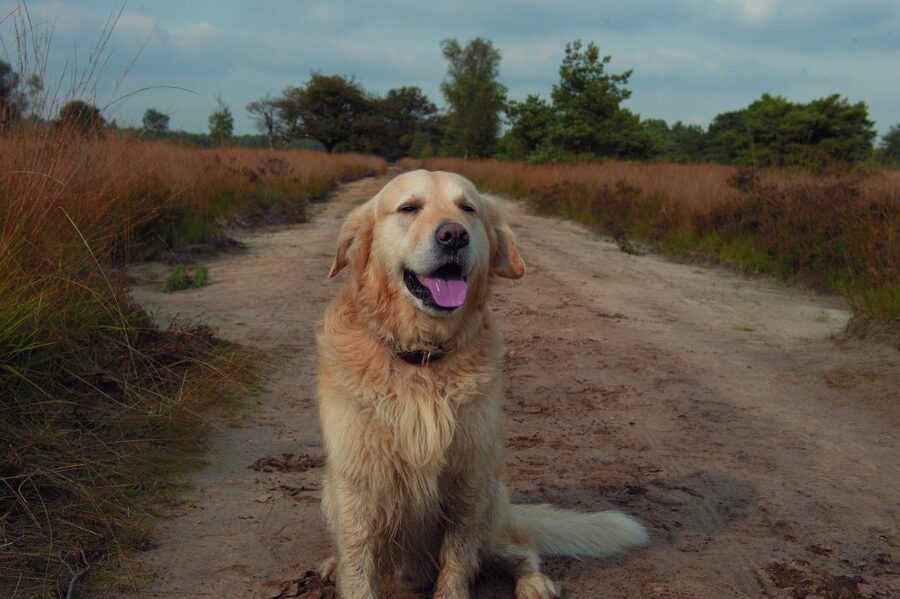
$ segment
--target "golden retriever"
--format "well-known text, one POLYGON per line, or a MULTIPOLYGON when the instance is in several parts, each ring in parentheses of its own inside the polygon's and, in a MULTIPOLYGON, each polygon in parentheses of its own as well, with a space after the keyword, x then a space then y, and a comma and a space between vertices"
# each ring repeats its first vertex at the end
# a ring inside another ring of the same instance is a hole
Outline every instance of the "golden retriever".
POLYGON ((646 543, 648 534, 639 522, 619 512, 583 513, 541 505, 511 505, 501 475, 501 446, 498 423, 503 392, 501 335, 487 307, 491 277, 521 278, 525 269, 510 228, 496 203, 480 195, 472 183, 457 174, 419 170, 395 177, 377 195, 351 212, 341 230, 330 276, 350 268, 350 279, 327 309, 317 332, 319 414, 327 459, 322 502, 326 523, 334 538, 337 553, 322 564, 321 576, 335 579, 342 599, 378 598, 382 573, 395 572, 413 588, 432 587, 435 599, 462 599, 470 596, 470 587, 482 563, 491 562, 507 568, 516 581, 516 599, 542 599, 559 596, 559 587, 539 570, 539 554, 601 556, 646 543))

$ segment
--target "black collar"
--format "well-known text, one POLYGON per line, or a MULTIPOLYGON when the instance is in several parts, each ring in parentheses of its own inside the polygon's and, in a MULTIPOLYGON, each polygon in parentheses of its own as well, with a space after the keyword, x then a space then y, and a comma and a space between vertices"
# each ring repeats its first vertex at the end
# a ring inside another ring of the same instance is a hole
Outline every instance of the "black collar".
POLYGON ((441 349, 431 350, 412 350, 406 351, 395 349, 395 354, 404 361, 410 364, 418 366, 427 366, 432 363, 439 361, 448 353, 441 349))

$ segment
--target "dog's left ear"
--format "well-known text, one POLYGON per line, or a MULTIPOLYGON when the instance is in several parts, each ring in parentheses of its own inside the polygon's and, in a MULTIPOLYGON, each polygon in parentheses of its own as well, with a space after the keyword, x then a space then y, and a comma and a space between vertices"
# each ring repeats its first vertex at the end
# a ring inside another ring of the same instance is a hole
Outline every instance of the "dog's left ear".
POLYGON ((343 224, 339 235, 334 259, 328 277, 333 278, 346 266, 353 260, 357 270, 364 270, 367 264, 371 246, 374 221, 371 205, 367 202, 352 211, 343 224))
POLYGON ((484 199, 489 211, 495 239, 494 246, 491 251, 491 272, 500 277, 516 279, 521 278, 525 272, 525 265, 516 247, 515 236, 508 224, 505 214, 492 200, 484 199))

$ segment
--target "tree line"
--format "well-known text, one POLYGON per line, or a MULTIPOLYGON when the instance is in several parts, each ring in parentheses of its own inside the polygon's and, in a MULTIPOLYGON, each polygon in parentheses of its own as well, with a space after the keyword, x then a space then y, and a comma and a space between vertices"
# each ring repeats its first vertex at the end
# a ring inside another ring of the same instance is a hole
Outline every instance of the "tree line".
MULTIPOLYGON (((744 108, 716 115, 708 127, 641 117, 622 105, 632 96, 628 85, 633 71, 609 72, 611 57, 602 54, 595 43, 584 44, 579 40, 566 44, 557 80, 546 98, 531 94, 521 101, 510 100, 500 78, 501 53, 490 40, 478 37, 463 45, 453 38, 440 42, 448 70, 440 89, 447 108, 441 111, 417 86, 402 86, 381 95, 369 92, 353 77, 314 71, 303 85, 286 87, 279 96, 268 95, 245 106, 260 135, 234 137, 232 110, 219 98, 209 118, 208 135, 169 130, 169 116, 151 107, 145 111, 140 136, 203 145, 231 144, 277 147, 320 147, 329 152, 357 151, 378 154, 389 158, 435 156, 496 157, 537 162, 612 158, 621 159, 826 168, 835 164, 854 164, 877 158, 890 165, 900 165, 900 125, 893 126, 875 147, 876 134, 865 102, 852 102, 837 94, 800 103, 767 93, 744 108)), ((24 116, 30 99, 39 95, 41 84, 32 77, 24 81, 5 63, 0 62, 0 125, 6 127, 24 116)), ((57 121, 85 131, 107 127, 98 108, 76 100, 61 107, 57 121)))
POLYGON ((595 43, 584 44, 579 40, 566 44, 557 82, 546 99, 531 94, 522 101, 510 100, 499 76, 501 54, 491 41, 477 37, 464 46, 452 38, 440 44, 449 69, 440 89, 448 109, 440 112, 417 86, 392 89, 383 96, 368 93, 356 79, 314 72, 303 86, 286 88, 280 96, 268 96, 247 106, 249 113, 272 146, 304 138, 316 139, 327 151, 358 151, 375 153, 388 157, 446 155, 470 157, 497 157, 538 162, 604 158, 824 168, 836 164, 855 164, 875 157, 900 166, 900 124, 892 127, 875 150, 876 133, 864 102, 852 102, 836 94, 806 102, 793 102, 779 95, 765 94, 745 108, 720 114, 707 127, 679 122, 670 125, 662 119, 643 119, 622 105, 632 94, 628 86, 632 71, 609 72, 610 56, 603 56, 595 43))

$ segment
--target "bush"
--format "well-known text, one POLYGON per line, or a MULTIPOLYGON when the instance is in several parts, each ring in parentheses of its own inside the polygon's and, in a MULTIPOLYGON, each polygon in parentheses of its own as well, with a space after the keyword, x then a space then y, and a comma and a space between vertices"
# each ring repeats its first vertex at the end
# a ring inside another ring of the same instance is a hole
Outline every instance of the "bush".
POLYGON ((208 269, 204 266, 200 266, 195 270, 193 274, 189 274, 183 264, 178 264, 170 272, 164 280, 160 290, 164 293, 170 293, 190 288, 198 289, 208 283, 209 276, 208 269))
POLYGON ((164 293, 169 293, 189 288, 192 285, 190 285, 186 271, 183 265, 179 264, 174 267, 173 269, 165 279, 161 287, 161 291, 164 293))
POLYGON ((209 275, 208 270, 205 266, 199 266, 195 271, 192 278, 192 288, 199 288, 208 284, 209 279, 209 275))

